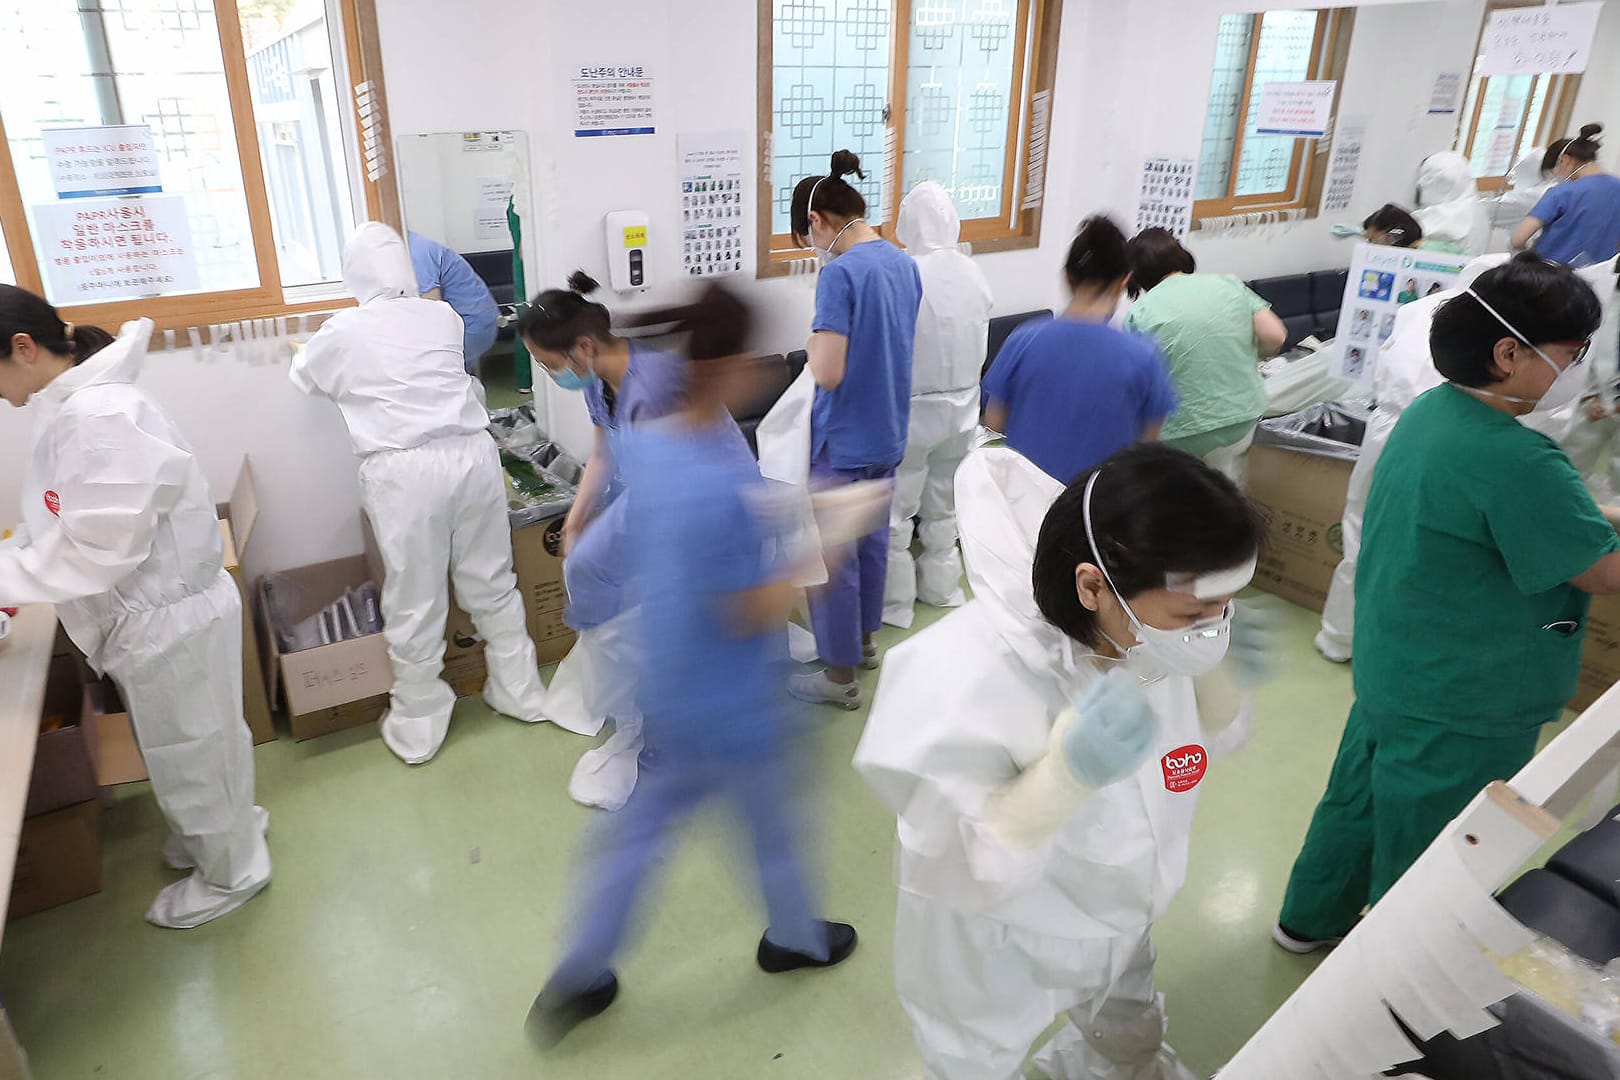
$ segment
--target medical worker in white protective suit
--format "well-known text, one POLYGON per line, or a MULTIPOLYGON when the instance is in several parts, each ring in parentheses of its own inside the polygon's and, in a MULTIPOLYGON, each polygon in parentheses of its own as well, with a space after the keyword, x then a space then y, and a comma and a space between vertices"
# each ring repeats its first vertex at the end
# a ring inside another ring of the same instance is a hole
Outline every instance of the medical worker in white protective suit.
POLYGON ((1620 494, 1620 255, 1606 261, 1582 268, 1575 272, 1593 288, 1603 305, 1603 322, 1594 337, 1585 364, 1588 370, 1588 389, 1570 419, 1569 430, 1557 436, 1599 505, 1612 504, 1620 494))
POLYGON ((361 306, 333 315, 295 358, 289 376, 300 390, 332 399, 340 409, 360 462, 361 495, 387 574, 380 594, 385 634, 394 675, 390 706, 381 723, 384 742, 404 762, 420 765, 435 756, 447 734, 456 694, 441 677, 450 584, 486 644, 487 679, 483 698, 494 711, 531 723, 544 720, 545 692, 514 573, 504 476, 475 380, 465 369, 462 320, 446 302, 420 298, 407 245, 389 226, 373 222, 361 224, 343 251, 344 281, 361 306))
MULTIPOLYGON (((1535 207, 1544 195, 1559 182, 1551 173, 1569 139, 1555 140, 1550 149, 1538 147, 1527 152, 1506 174, 1506 188, 1498 195, 1485 201, 1494 228, 1505 230, 1510 236, 1513 231, 1535 207)), ((1509 246, 1504 238, 1502 246, 1504 250, 1509 246)))
POLYGON ((949 194, 935 181, 923 181, 903 198, 896 223, 896 237, 917 262, 923 288, 914 348, 911 407, 906 451, 895 477, 883 622, 902 628, 911 627, 916 600, 938 607, 957 607, 966 600, 961 587, 962 565, 957 549, 954 484, 956 469, 971 447, 980 407, 979 382, 985 359, 989 321, 993 300, 989 284, 975 261, 957 249, 961 221, 949 194), (914 519, 919 519, 923 556, 914 564, 911 552, 914 519))
POLYGON ((154 325, 147 319, 126 323, 116 341, 96 327, 66 325, 47 301, 14 286, 0 285, 0 397, 32 414, 35 443, 22 471, 23 529, 0 547, 0 606, 53 602, 61 623, 95 669, 111 677, 123 695, 159 806, 172 833, 162 852, 169 866, 192 873, 159 891, 146 916, 149 922, 169 928, 192 928, 237 909, 269 883, 272 867, 265 836, 269 816, 255 804, 251 739, 242 715, 242 606, 237 586, 223 567, 223 545, 212 499, 193 452, 171 421, 135 385, 154 325))
POLYGON ((1412 213, 1424 230, 1423 248, 1473 256, 1483 255, 1489 247, 1492 222, 1490 210, 1479 195, 1468 159, 1453 150, 1429 155, 1420 166, 1417 182, 1417 207, 1412 213))
POLYGON ((1241 744, 1250 726, 1247 688, 1263 679, 1269 636, 1256 613, 1233 614, 1233 596, 1251 581, 1264 526, 1232 481, 1189 455, 1155 443, 1122 450, 1066 488, 1013 451, 995 448, 970 454, 958 473, 958 512, 973 601, 891 652, 854 766, 898 817, 899 891, 895 948, 896 984, 931 1080, 1015 1080, 1032 1045, 1060 1013, 1070 1020, 1035 1059, 1046 1075, 1063 1080, 1184 1080, 1193 1076, 1164 1044, 1167 1020, 1154 985, 1150 930, 1185 881, 1192 816, 1210 759, 1241 744))
MULTIPOLYGON (((1355 602, 1354 587, 1365 511, 1377 462, 1401 414, 1417 397, 1445 381, 1435 369, 1429 347, 1429 334, 1435 311, 1488 270, 1509 260, 1509 253, 1497 253, 1476 258, 1466 266, 1452 289, 1413 301, 1400 309, 1393 333, 1379 354, 1374 386, 1377 406, 1368 421, 1359 455, 1349 481, 1341 527, 1344 554, 1330 584, 1315 645, 1324 657, 1339 664, 1352 659, 1355 602)), ((1620 293, 1616 292, 1616 260, 1577 271, 1595 290, 1603 304, 1604 320, 1587 358, 1589 388, 1582 402, 1533 421, 1540 431, 1561 443, 1598 503, 1612 502, 1620 420, 1616 415, 1615 383, 1620 377, 1620 293)))
POLYGON ((1422 394, 1446 381, 1435 369, 1429 347, 1429 331, 1438 306, 1455 297, 1485 271, 1508 260, 1507 252, 1475 259, 1466 266, 1452 289, 1413 301, 1399 308, 1392 334, 1379 352, 1374 380, 1375 408, 1368 419, 1359 453, 1348 483, 1345 508, 1341 521, 1343 556, 1335 571, 1324 606, 1322 624, 1315 641, 1318 651, 1327 659, 1339 664, 1351 660, 1354 622, 1354 586, 1363 521, 1375 466, 1402 412, 1422 394))

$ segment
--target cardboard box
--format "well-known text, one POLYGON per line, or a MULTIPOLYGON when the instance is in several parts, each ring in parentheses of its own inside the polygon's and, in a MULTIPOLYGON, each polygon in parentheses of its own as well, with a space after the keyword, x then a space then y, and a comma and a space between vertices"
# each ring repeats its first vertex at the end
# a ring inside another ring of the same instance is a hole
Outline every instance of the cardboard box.
POLYGON ((272 721, 261 652, 252 615, 252 595, 245 582, 241 563, 250 541, 259 513, 250 460, 244 458, 229 501, 216 505, 224 546, 224 567, 237 584, 243 604, 243 715, 256 744, 274 740, 276 735, 272 721))
MULTIPOLYGON (((285 704, 293 737, 302 740, 373 721, 381 716, 382 708, 365 705, 374 698, 384 703, 394 681, 383 635, 378 633, 283 655, 271 622, 266 580, 259 581, 260 619, 273 671, 278 678, 279 697, 285 704)), ((354 556, 278 573, 274 578, 286 593, 279 602, 300 604, 285 614, 296 623, 316 614, 345 592, 372 579, 364 556, 354 556)))
POLYGON ((81 724, 92 744, 97 784, 104 787, 145 780, 149 775, 133 731, 129 715, 114 684, 109 680, 100 680, 84 685, 81 703, 82 715, 81 724))
POLYGON ((37 738, 25 810, 26 817, 50 813, 98 797, 97 771, 92 738, 81 722, 81 689, 76 666, 71 657, 52 657, 48 674, 41 717, 55 723, 53 730, 42 730, 37 738))
POLYGON ((12 920, 99 892, 102 878, 101 805, 95 798, 72 806, 25 819, 20 837, 7 921, 12 920))
POLYGON ((525 608, 529 632, 542 665, 559 662, 571 648, 578 634, 562 620, 568 597, 563 577, 562 534, 565 515, 560 515, 515 530, 513 534, 514 566, 525 608))
POLYGON ((1281 447, 1256 445, 1247 453, 1246 490, 1262 511, 1268 524, 1267 544, 1258 566, 1254 585, 1279 597, 1318 612, 1322 611, 1332 576, 1343 555, 1342 520, 1353 462, 1281 447))
POLYGON ((1593 598, 1587 625, 1580 676, 1575 695, 1568 706, 1572 709, 1583 710, 1620 680, 1620 596, 1600 596, 1593 598))

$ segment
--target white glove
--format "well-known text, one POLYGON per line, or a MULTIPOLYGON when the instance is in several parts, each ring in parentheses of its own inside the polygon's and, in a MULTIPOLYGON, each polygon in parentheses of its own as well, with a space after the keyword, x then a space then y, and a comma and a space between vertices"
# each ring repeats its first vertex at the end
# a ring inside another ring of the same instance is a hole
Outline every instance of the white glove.
POLYGON ((1224 663, 1230 677, 1240 689, 1248 691, 1272 680, 1277 674, 1280 654, 1279 635, 1282 619, 1275 609, 1257 602, 1236 602, 1228 651, 1224 663))
POLYGON ((1121 669, 1094 685, 1075 707, 1077 720, 1062 739, 1063 756, 1076 779, 1095 790, 1134 774, 1148 758, 1157 741, 1159 720, 1143 693, 1135 676, 1121 669))

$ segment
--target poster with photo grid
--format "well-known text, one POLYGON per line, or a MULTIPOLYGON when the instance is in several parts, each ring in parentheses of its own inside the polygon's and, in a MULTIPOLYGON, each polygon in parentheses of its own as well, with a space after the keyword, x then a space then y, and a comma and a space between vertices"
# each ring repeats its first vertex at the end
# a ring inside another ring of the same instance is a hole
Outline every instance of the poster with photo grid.
POLYGON ((1196 160, 1188 157, 1156 157, 1144 159, 1137 216, 1137 231, 1157 227, 1168 229, 1179 240, 1185 240, 1190 231, 1195 193, 1196 160))
POLYGON ((743 269, 744 215, 744 139, 741 133, 679 136, 682 272, 691 277, 719 276, 737 273, 743 269))

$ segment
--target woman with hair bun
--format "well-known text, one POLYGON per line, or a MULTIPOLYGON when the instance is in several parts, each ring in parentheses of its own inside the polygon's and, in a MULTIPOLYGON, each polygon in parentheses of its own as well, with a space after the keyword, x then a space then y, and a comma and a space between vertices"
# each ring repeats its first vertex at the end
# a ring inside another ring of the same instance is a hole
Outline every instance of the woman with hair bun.
MULTIPOLYGON (((842 149, 833 155, 828 175, 801 179, 792 196, 790 222, 796 242, 812 247, 821 261, 812 334, 807 344, 808 364, 817 385, 811 420, 810 481, 821 489, 894 476, 904 456, 908 433, 915 331, 923 293, 917 263, 868 224, 864 197, 845 177, 865 178, 856 155, 842 149)), ((801 700, 853 710, 862 704, 855 668, 879 666, 873 635, 882 625, 888 555, 886 527, 858 540, 855 556, 840 563, 825 586, 810 591, 811 618, 824 670, 792 677, 789 690, 801 700)))
POLYGON ((1514 250, 1525 250, 1534 239, 1536 253, 1549 260, 1581 267, 1606 261, 1620 251, 1620 178, 1606 172, 1598 162, 1603 125, 1593 123, 1582 126, 1579 136, 1565 143, 1552 174, 1560 182, 1550 190, 1513 232, 1511 240, 1514 250))

